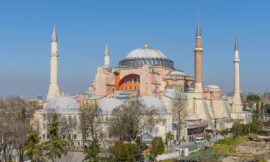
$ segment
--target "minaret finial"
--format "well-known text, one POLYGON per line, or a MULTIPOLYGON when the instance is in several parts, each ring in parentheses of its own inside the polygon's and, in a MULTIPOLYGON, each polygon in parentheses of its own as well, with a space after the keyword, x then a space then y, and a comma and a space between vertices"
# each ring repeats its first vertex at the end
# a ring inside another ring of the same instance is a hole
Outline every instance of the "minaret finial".
POLYGON ((53 29, 52 38, 52 42, 57 42, 58 41, 57 38, 56 29, 56 25, 54 23, 53 29))
POLYGON ((235 36, 235 42, 234 51, 239 51, 238 44, 238 37, 236 33, 235 36))
POLYGON ((149 45, 146 41, 144 44, 144 48, 149 48, 149 45))
POLYGON ((201 36, 201 32, 200 23, 200 15, 198 10, 197 23, 196 37, 197 36, 201 36))

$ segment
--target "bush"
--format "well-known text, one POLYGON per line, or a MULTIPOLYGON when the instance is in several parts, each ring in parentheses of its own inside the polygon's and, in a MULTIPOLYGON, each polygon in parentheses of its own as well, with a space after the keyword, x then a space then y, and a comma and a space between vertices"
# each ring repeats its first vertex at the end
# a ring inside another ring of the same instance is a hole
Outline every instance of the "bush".
POLYGON ((230 132, 231 131, 227 128, 225 129, 220 131, 220 135, 225 136, 223 135, 228 135, 230 132))
POLYGON ((241 124, 238 122, 234 123, 231 129, 231 134, 232 132, 234 138, 235 137, 246 135, 250 133, 256 133, 263 129, 261 128, 263 127, 261 122, 257 121, 253 121, 252 123, 248 124, 241 124))
POLYGON ((111 149, 112 157, 111 157, 113 161, 120 162, 137 162, 135 161, 139 158, 141 151, 140 153, 140 149, 136 144, 128 143, 126 144, 121 141, 116 141, 112 147, 111 149))
POLYGON ((156 137, 154 138, 153 138, 151 147, 151 151, 152 155, 154 155, 155 158, 156 156, 163 153, 165 149, 165 147, 163 141, 161 137, 156 137))
POLYGON ((148 149, 148 146, 144 143, 139 143, 138 145, 140 149, 141 153, 142 152, 147 149, 148 149))
POLYGON ((236 146, 245 142, 249 140, 249 138, 253 138, 257 136, 254 134, 250 134, 243 136, 239 136, 235 138, 228 138, 221 140, 217 141, 213 146, 212 149, 224 153, 234 153, 235 151, 236 146))

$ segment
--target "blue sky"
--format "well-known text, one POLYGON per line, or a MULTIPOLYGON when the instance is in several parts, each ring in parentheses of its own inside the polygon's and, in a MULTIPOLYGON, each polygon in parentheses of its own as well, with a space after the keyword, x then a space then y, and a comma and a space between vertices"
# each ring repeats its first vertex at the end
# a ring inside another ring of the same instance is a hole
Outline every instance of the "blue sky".
POLYGON ((241 86, 245 92, 261 92, 270 88, 269 62, 270 58, 269 48, 270 44, 270 0, 251 1, 221 0, 217 1, 205 0, 201 1, 197 0, 132 0, 83 0, 79 1, 55 0, 38 1, 34 0, 16 1, 0 1, 0 96, 19 95, 30 98, 40 95, 46 97, 49 84, 50 42, 53 23, 56 23, 59 43, 59 75, 60 89, 72 95, 86 90, 95 73, 97 66, 103 64, 103 59, 105 42, 108 40, 111 54, 111 64, 115 66, 129 51, 142 46, 147 41, 152 47, 160 49, 171 59, 175 62, 175 67, 184 71, 191 76, 194 72, 194 46, 197 12, 200 11, 204 53, 203 58, 203 84, 217 84, 221 86, 225 94, 233 89, 233 52, 234 36, 237 32, 239 37, 241 86))

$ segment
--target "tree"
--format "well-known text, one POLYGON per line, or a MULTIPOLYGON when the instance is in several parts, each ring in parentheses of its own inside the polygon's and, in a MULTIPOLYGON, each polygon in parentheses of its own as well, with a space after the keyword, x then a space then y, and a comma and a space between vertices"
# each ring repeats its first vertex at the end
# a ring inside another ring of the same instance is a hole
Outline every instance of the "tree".
POLYGON ((174 139, 174 134, 170 131, 165 134, 166 138, 166 141, 169 141, 174 139))
POLYGON ((31 130, 27 132, 27 140, 23 148, 23 152, 25 156, 28 156, 30 160, 34 162, 39 160, 38 159, 42 156, 43 153, 42 150, 42 144, 39 144, 40 140, 39 137, 39 133, 35 131, 31 130))
POLYGON ((233 133, 233 137, 236 137, 249 134, 250 133, 255 133, 259 132, 262 128, 262 123, 259 121, 253 121, 252 123, 246 124, 240 124, 239 122, 235 122, 232 127, 231 130, 232 135, 233 133))
POLYGON ((100 153, 101 149, 98 141, 95 137, 93 140, 88 142, 88 146, 86 148, 86 152, 85 150, 86 155, 84 160, 86 160, 88 162, 98 162, 97 155, 100 153))
POLYGON ((255 104, 259 103, 260 99, 261 99, 260 96, 253 94, 249 95, 248 95, 246 99, 249 106, 251 109, 255 104))
POLYGON ((247 98, 247 102, 252 101, 256 103, 259 102, 261 98, 260 97, 260 96, 253 94, 252 95, 248 95, 247 98))
POLYGON ((62 116, 61 120, 60 120, 58 125, 59 129, 59 136, 62 137, 66 137, 66 138, 68 141, 69 145, 69 149, 73 150, 73 138, 70 136, 72 135, 74 131, 78 131, 77 129, 77 125, 78 125, 76 117, 74 118, 70 116, 66 117, 67 116, 62 116))
POLYGON ((162 154, 164 152, 165 148, 163 141, 161 137, 157 137, 153 138, 151 146, 151 149, 150 149, 153 156, 156 157, 158 156, 156 155, 162 154))
POLYGON ((59 158, 61 158, 61 155, 64 153, 66 153, 66 145, 69 143, 65 140, 63 140, 59 137, 58 122, 58 118, 57 114, 52 114, 51 117, 51 121, 49 125, 48 130, 49 140, 47 141, 43 144, 46 151, 45 156, 46 156, 53 162, 54 162, 59 158))
POLYGON ((111 159, 116 162, 136 162, 140 155, 140 149, 136 144, 130 143, 126 143, 128 144, 123 143, 123 141, 116 141, 112 147, 111 150, 112 155, 111 159))
POLYGON ((188 114, 188 112, 186 108, 188 103, 187 100, 187 98, 185 94, 175 89, 174 92, 172 99, 172 106, 173 122, 177 122, 177 140, 180 141, 181 141, 181 133, 182 127, 185 123, 184 119, 188 114))
POLYGON ((232 135, 233 133, 233 137, 237 137, 241 135, 242 135, 242 124, 238 123, 240 122, 235 122, 232 127, 231 130, 232 135))
POLYGON ((140 135, 141 135, 145 132, 149 131, 151 127, 161 120, 158 114, 155 110, 149 110, 145 109, 145 105, 142 104, 137 97, 134 97, 124 104, 117 108, 113 110, 112 115, 110 119, 109 126, 109 133, 110 137, 114 137, 119 139, 121 140, 132 141, 136 141, 136 138, 140 135))
POLYGON ((17 154, 19 157, 21 161, 23 157, 23 153, 22 149, 24 144, 27 139, 27 130, 29 129, 30 125, 30 119, 32 116, 35 110, 38 109, 35 105, 31 105, 29 101, 27 101, 20 97, 8 97, 6 98, 1 98, 0 101, 0 140, 1 138, 0 144, 0 148, 2 145, 3 155, 3 160, 7 160, 7 159, 11 160, 11 155, 14 149, 17 151, 17 154))
POLYGON ((103 139, 103 135, 102 131, 103 127, 101 120, 101 109, 98 108, 96 102, 96 101, 93 103, 88 103, 83 104, 82 108, 81 125, 83 139, 83 143, 86 143, 89 138, 92 140, 94 139, 98 140, 98 141, 103 139))

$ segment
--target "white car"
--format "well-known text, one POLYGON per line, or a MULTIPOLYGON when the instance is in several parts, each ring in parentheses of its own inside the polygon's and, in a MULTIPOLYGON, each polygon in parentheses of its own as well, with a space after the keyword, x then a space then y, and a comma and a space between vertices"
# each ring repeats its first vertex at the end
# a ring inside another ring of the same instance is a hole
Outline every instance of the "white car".
POLYGON ((205 142, 205 141, 204 137, 196 137, 195 143, 196 142, 198 145, 200 143, 205 142))

